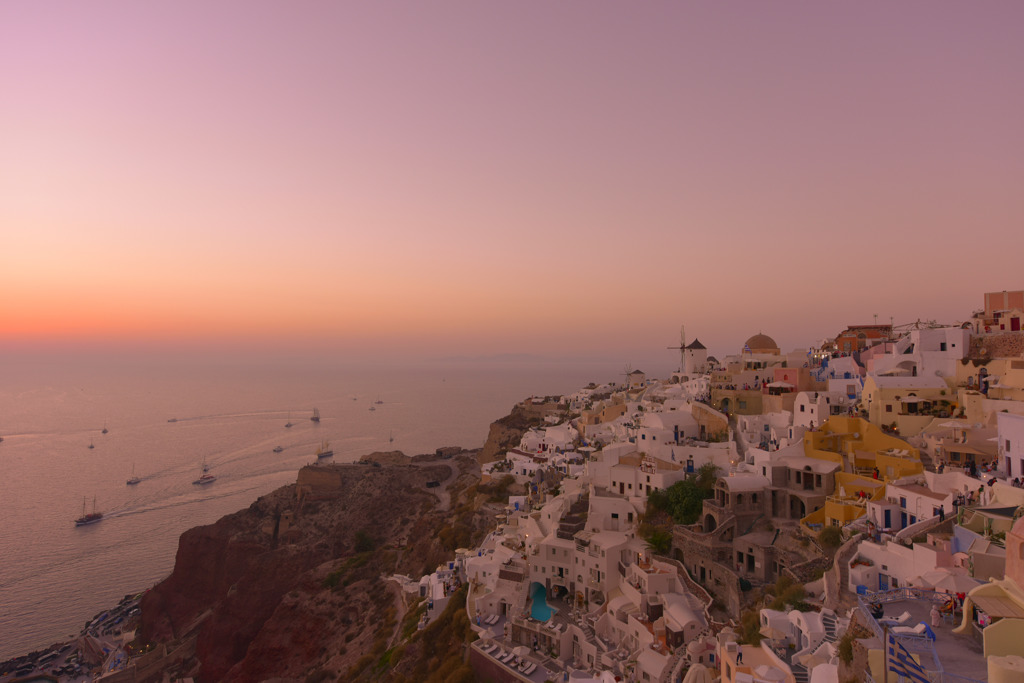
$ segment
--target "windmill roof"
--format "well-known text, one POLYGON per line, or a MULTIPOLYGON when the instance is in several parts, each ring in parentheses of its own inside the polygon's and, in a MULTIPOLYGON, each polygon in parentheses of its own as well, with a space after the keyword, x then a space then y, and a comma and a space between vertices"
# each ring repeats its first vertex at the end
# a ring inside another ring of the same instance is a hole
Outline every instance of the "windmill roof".
POLYGON ((698 340, 696 338, 693 342, 685 347, 686 349, 699 350, 703 350, 707 348, 698 340))

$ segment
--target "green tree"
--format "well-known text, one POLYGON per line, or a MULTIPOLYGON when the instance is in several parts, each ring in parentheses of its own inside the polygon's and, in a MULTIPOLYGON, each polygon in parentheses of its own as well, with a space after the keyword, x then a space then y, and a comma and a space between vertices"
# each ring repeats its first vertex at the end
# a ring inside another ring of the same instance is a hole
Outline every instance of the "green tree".
POLYGON ((677 482, 667 489, 652 491, 648 497, 648 505, 655 510, 668 513, 676 524, 694 524, 699 518, 705 499, 712 497, 717 476, 717 469, 713 464, 709 463, 702 466, 695 475, 684 480, 677 482))
POLYGON ((671 531, 662 527, 656 527, 652 526, 645 529, 641 529, 642 535, 650 549, 661 555, 667 555, 671 549, 672 537, 671 531))

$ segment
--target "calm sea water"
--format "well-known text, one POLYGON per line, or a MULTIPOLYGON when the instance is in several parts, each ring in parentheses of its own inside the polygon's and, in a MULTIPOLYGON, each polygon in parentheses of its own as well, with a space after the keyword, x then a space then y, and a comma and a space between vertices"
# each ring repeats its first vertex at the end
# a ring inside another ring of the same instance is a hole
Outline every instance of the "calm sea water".
POLYGON ((257 497, 293 481, 298 468, 315 460, 316 446, 329 440, 337 461, 350 461, 375 450, 401 450, 410 455, 431 452, 440 446, 480 447, 486 439, 490 422, 508 413, 514 403, 531 395, 570 393, 590 381, 615 381, 619 368, 595 364, 516 363, 430 363, 417 366, 366 366, 176 362, 0 359, 0 463, 3 477, 0 492, 0 661, 76 635, 90 617, 126 595, 151 586, 171 572, 179 534, 249 505, 257 497), (98 524, 77 528, 72 521, 94 505, 105 515, 98 524), (218 480, 205 487, 193 486, 204 460, 218 480), (142 483, 126 486, 132 467, 142 483), (309 419, 315 406, 323 416, 319 425, 309 419))

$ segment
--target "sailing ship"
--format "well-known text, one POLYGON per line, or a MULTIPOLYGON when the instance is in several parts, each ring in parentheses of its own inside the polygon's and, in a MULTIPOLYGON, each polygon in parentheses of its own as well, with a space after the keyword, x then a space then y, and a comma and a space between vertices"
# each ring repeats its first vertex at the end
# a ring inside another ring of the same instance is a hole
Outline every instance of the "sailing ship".
POLYGON ((108 429, 106 423, 105 423, 103 428, 101 432, 102 434, 106 434, 108 433, 108 429))
POLYGON ((85 511, 86 507, 86 499, 83 497, 83 503, 82 516, 75 520, 75 526, 82 526, 92 524, 100 521, 103 517, 103 513, 96 510, 96 500, 94 496, 93 505, 93 511, 87 514, 85 511))
POLYGON ((393 443, 394 441, 394 437, 393 432, 392 430, 389 434, 389 443, 393 443))
POLYGON ((127 480, 126 485, 136 485, 141 481, 140 478, 135 475, 134 468, 134 464, 133 462, 131 477, 127 480))
POLYGON ((94 445, 91 441, 88 447, 90 449, 94 449, 94 445))
POLYGON ((212 483, 216 480, 216 476, 209 473, 209 467, 204 460, 201 467, 201 475, 198 479, 193 481, 193 485, 204 485, 212 483))
POLYGON ((323 441, 320 447, 317 448, 316 455, 318 459, 321 459, 334 456, 333 449, 330 449, 328 441, 323 441))
POLYGON ((311 421, 315 423, 319 423, 320 421, 320 414, 318 408, 313 407, 315 408, 313 410, 313 414, 310 418, 311 421))
POLYGON ((380 405, 381 405, 384 403, 380 397, 378 395, 377 401, 376 399, 375 404, 380 405))
POLYGON ((279 453, 283 451, 283 447, 279 445, 273 449, 274 454, 275 453, 279 453))
POLYGON ((376 409, 376 407, 372 405, 369 407, 369 411, 375 411, 376 409))
POLYGON ((285 426, 286 428, 290 428, 294 425, 293 424, 291 421, 290 414, 290 410, 288 420, 285 426))

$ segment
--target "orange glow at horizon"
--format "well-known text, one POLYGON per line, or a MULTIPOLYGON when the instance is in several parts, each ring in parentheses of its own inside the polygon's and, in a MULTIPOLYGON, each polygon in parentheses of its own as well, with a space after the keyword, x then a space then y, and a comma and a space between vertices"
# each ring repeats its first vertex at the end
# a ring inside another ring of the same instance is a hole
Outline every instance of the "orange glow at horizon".
POLYGON ((1020 288, 1018 255, 1024 248, 1019 187, 1024 174, 1024 87, 1015 66, 1024 62, 1023 3, 997 3, 982 14, 966 6, 920 7, 869 0, 854 7, 668 6, 642 11, 620 5, 409 7, 314 5, 299 13, 230 0, 213 6, 81 5, 57 1, 61 11, 29 3, 0 7, 4 69, 0 69, 0 314, 0 342, 244 343, 475 352, 657 350, 675 342, 680 324, 719 354, 761 329, 787 349, 806 346, 849 325, 879 320, 959 322, 979 307, 983 292, 1020 288), (995 247, 970 255, 962 244, 976 234, 995 247))

